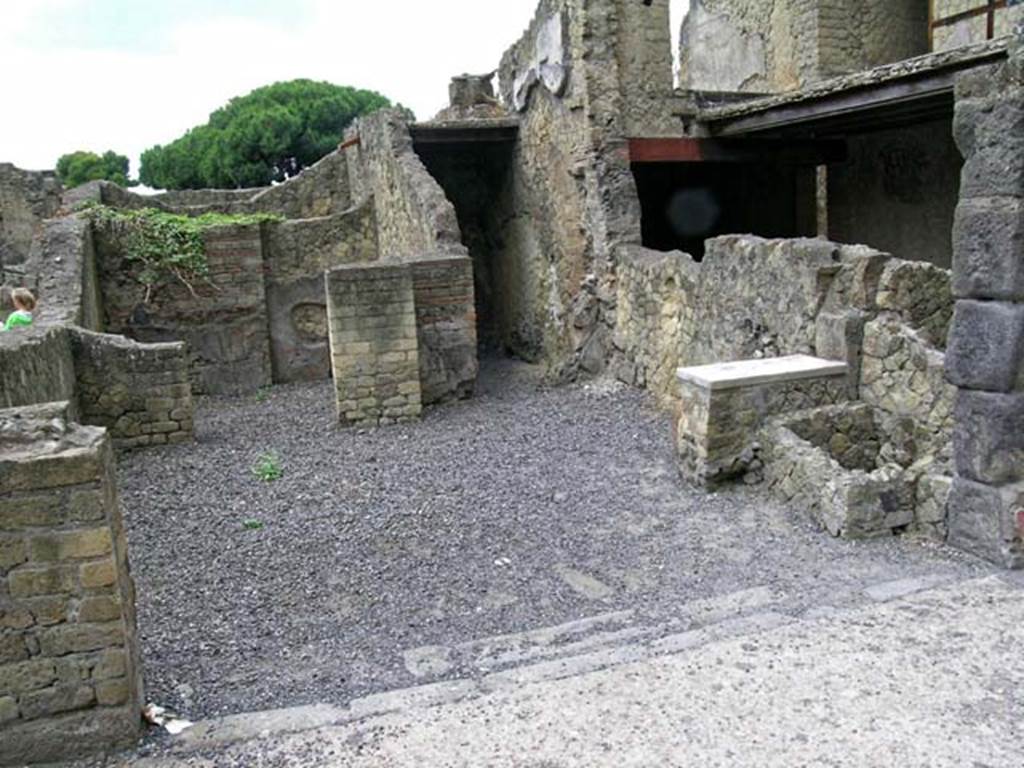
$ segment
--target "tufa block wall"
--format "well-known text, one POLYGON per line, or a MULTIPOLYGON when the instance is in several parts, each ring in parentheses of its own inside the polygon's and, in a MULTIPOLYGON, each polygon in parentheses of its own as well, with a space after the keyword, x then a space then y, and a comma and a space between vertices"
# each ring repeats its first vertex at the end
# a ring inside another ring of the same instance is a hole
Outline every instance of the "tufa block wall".
POLYGON ((128 567, 126 543, 118 504, 111 445, 103 429, 68 424, 65 408, 51 405, 0 411, 0 733, 0 764, 11 765, 76 758, 135 740, 140 730, 141 685, 134 610, 134 590, 128 567))
POLYGON ((82 423, 107 428, 116 448, 132 448, 188 442, 193 439, 193 405, 186 346, 182 343, 150 344, 146 346, 118 336, 104 335, 73 329, 70 334, 77 381, 82 423))
POLYGON ((371 266, 338 267, 326 273, 327 306, 333 372, 339 421, 344 425, 375 424, 383 425, 415 419, 421 414, 422 406, 412 269, 406 263, 371 266))

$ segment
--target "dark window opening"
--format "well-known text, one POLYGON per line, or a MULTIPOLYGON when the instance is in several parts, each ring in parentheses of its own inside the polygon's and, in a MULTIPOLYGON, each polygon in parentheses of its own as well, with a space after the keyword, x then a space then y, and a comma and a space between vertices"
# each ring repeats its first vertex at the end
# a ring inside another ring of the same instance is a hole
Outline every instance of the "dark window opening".
POLYGON ((641 203, 643 245, 654 250, 683 250, 699 261, 703 259, 706 239, 725 234, 753 234, 765 237, 815 236, 817 227, 815 170, 813 166, 786 166, 770 163, 634 163, 632 167, 641 203))

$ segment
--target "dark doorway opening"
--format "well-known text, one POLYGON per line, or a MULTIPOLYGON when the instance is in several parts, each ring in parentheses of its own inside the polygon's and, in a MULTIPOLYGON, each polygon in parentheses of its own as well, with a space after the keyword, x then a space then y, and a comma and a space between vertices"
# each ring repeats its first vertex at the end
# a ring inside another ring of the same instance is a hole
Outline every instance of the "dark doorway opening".
POLYGON ((511 166, 515 137, 515 130, 495 129, 462 130, 430 129, 419 127, 414 131, 415 150, 429 172, 440 185, 455 208, 463 240, 473 261, 478 337, 482 351, 507 351, 502 348, 501 292, 510 288, 503 284, 499 255, 503 247, 501 208, 503 192, 511 166))

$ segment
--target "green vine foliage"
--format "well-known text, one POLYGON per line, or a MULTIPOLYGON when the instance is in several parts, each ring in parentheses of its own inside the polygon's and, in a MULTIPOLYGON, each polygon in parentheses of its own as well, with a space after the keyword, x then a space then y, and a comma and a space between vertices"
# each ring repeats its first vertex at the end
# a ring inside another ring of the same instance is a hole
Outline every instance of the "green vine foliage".
POLYGON ((226 226, 248 225, 281 220, 280 216, 272 214, 230 214, 208 213, 194 217, 148 208, 137 210, 118 209, 98 204, 90 204, 79 211, 96 226, 102 226, 107 234, 116 240, 126 261, 139 267, 134 276, 145 289, 144 303, 149 303, 155 291, 162 286, 175 282, 183 284, 196 297, 195 283, 202 282, 216 289, 216 285, 212 282, 205 252, 203 234, 206 230, 226 226))

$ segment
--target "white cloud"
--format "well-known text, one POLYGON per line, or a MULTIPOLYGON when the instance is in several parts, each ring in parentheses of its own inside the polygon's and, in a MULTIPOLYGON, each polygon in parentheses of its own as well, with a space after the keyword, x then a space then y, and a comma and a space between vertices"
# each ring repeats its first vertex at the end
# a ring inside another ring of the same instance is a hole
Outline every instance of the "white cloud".
MULTIPOLYGON (((113 150, 130 155, 135 173, 138 154, 148 146, 173 140, 231 98, 271 82, 304 77, 374 89, 412 108, 420 119, 429 118, 446 103, 449 77, 462 72, 484 72, 497 67, 502 52, 518 38, 531 19, 538 0, 447 0, 433 4, 415 0, 344 3, 333 0, 308 0, 308 10, 290 27, 259 20, 207 16, 201 21, 184 22, 167 31, 169 44, 152 53, 89 49, 46 51, 26 48, 10 30, 23 29, 31 14, 20 2, 5 3, 5 32, 0 37, 0 70, 5 71, 5 116, 0 122, 0 160, 31 168, 52 167, 60 154, 78 149, 113 150), (9 7, 23 8, 8 20, 9 7)), ((80 0, 33 0, 31 12, 57 12, 80 0)))

